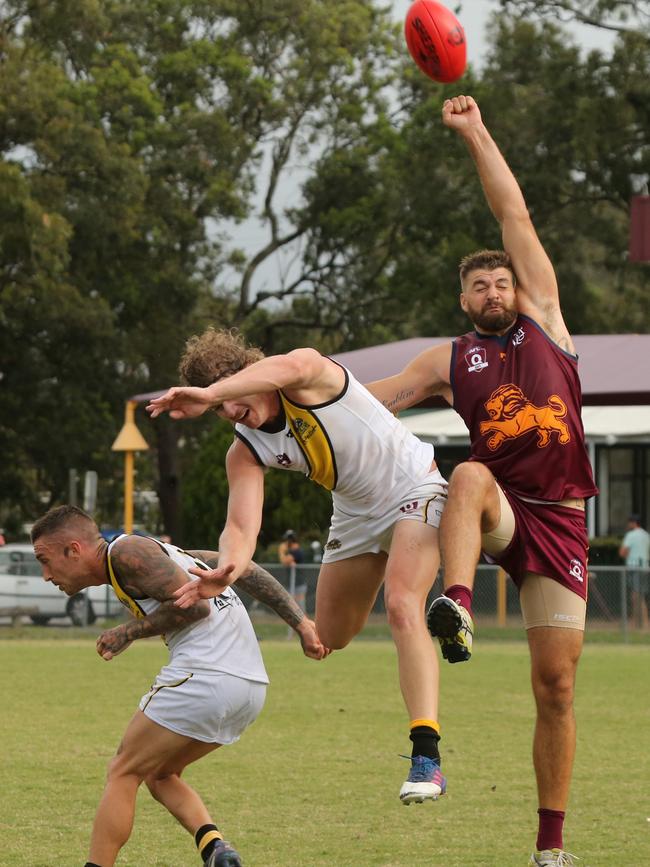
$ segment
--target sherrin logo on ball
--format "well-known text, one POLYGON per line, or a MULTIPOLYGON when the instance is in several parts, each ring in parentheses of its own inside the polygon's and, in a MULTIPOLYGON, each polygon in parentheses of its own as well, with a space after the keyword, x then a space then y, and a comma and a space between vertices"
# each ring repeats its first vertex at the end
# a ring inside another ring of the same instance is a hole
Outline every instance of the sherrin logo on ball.
POLYGON ((412 57, 422 72, 435 81, 443 83, 450 83, 461 77, 466 67, 466 43, 464 31, 453 12, 435 0, 415 0, 409 8, 405 21, 405 36, 408 49, 412 57))

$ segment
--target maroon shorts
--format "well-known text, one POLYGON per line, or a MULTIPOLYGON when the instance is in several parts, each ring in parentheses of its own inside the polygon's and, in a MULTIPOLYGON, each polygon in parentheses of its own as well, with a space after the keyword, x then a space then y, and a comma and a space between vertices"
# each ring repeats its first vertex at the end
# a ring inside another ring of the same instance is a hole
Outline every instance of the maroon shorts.
POLYGON ((588 539, 583 511, 556 505, 544 505, 522 501, 501 486, 515 516, 515 531, 511 542, 503 552, 489 558, 501 566, 511 577, 519 588, 526 573, 531 572, 554 579, 584 599, 587 599, 588 573, 588 539))

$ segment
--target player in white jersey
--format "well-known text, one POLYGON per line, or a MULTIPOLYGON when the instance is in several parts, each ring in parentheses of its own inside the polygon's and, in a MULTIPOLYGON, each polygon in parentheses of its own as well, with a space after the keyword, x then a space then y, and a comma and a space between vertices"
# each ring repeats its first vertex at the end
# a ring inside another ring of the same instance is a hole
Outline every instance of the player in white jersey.
POLYGON ((410 720, 411 769, 399 795, 404 804, 437 799, 447 786, 440 770, 438 708, 438 659, 424 622, 425 601, 439 568, 438 525, 446 497, 446 483, 435 466, 433 445, 420 442, 342 366, 308 347, 266 358, 231 331, 210 330, 189 340, 179 369, 189 387, 173 388, 147 406, 153 417, 167 410, 174 419, 197 417, 210 408, 234 425, 236 438, 225 460, 229 485, 228 519, 220 538, 219 566, 177 593, 179 606, 221 594, 242 572, 254 552, 262 518, 265 468, 270 467, 300 471, 332 492, 333 515, 316 592, 316 629, 326 648, 343 649, 364 626, 383 580, 387 614, 398 655, 400 685, 410 720))
MULTIPOLYGON (((118 597, 136 617, 104 632, 97 640, 97 652, 108 661, 127 648, 134 639, 160 635, 169 649, 169 659, 132 718, 108 770, 106 786, 94 820, 87 867, 111 867, 131 833, 138 787, 144 780, 153 796, 192 834, 206 867, 242 867, 238 853, 224 840, 199 795, 180 778, 186 766, 222 745, 234 743, 262 711, 268 680, 253 628, 243 604, 232 587, 212 601, 199 600, 183 610, 174 604, 173 592, 184 586, 194 569, 207 571, 219 562, 217 551, 185 552, 172 545, 137 535, 122 535, 108 545, 91 517, 74 506, 63 506, 52 509, 32 526, 32 542, 46 581, 51 581, 70 596, 89 586, 111 584, 118 597)), ((310 621, 283 587, 267 572, 251 562, 242 570, 238 585, 278 613, 298 632, 305 654, 319 660, 327 654, 310 621)))

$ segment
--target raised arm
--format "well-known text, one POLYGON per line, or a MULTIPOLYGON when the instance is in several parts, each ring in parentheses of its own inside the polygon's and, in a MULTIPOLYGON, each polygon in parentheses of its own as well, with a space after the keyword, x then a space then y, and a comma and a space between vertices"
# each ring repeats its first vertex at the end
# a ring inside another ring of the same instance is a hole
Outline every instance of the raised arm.
POLYGON ((336 376, 333 363, 312 348, 301 348, 285 354, 263 358, 231 376, 225 377, 204 388, 175 386, 159 397, 151 400, 146 409, 155 417, 168 410, 172 418, 181 419, 197 417, 210 408, 217 409, 225 401, 281 390, 287 390, 298 397, 305 396, 308 400, 314 390, 318 396, 323 388, 327 393, 336 386, 330 384, 332 377, 336 376))
POLYGON ((209 603, 200 599, 184 609, 178 608, 174 603, 173 593, 186 584, 187 573, 165 554, 157 543, 145 537, 127 536, 115 544, 111 553, 111 560, 126 592, 133 597, 146 596, 160 601, 161 605, 153 612, 140 619, 134 619, 104 632, 97 640, 97 651, 104 659, 109 660, 122 651, 134 640, 168 633, 182 628, 207 616, 209 612, 209 603))
POLYGON ((424 399, 435 396, 442 396, 449 404, 453 402, 449 383, 450 379, 451 343, 446 343, 422 352, 402 370, 399 374, 364 385, 386 408, 395 413, 419 403, 424 399))
POLYGON ((477 168, 488 204, 501 228, 504 249, 510 255, 517 278, 517 300, 519 311, 532 317, 542 325, 552 338, 566 349, 573 351, 571 340, 561 315, 557 282, 552 264, 537 235, 519 185, 498 147, 483 122, 478 106, 472 97, 462 95, 445 101, 442 111, 443 123, 457 132, 465 142, 477 168))

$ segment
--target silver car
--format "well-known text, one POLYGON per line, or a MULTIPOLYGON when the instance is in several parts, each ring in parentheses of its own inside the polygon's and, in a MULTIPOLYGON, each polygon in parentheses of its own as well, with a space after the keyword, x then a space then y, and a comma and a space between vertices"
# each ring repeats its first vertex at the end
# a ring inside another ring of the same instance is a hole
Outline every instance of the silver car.
POLYGON ((114 617, 125 611, 109 585, 92 587, 85 591, 69 597, 51 583, 43 580, 41 567, 30 544, 11 543, 0 547, 0 616, 3 609, 24 608, 37 609, 37 613, 30 615, 31 620, 38 625, 46 624, 50 619, 68 617, 75 626, 94 622, 97 618, 114 617))

